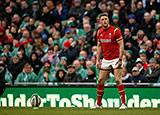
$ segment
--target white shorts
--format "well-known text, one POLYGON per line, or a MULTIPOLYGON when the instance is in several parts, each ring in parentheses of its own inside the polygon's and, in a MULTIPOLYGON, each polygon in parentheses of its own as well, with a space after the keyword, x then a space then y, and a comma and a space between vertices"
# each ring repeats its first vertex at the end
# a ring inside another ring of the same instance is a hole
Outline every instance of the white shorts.
POLYGON ((102 71, 103 70, 116 69, 118 66, 118 64, 116 64, 119 59, 120 58, 118 58, 111 60, 106 60, 103 58, 101 66, 102 71))

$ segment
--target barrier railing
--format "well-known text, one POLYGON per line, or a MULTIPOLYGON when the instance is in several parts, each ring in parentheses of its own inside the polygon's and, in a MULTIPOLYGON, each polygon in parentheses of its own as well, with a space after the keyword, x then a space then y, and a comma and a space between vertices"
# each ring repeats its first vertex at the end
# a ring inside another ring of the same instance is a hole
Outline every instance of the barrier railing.
MULTIPOLYGON (((90 86, 94 87, 98 84, 94 83, 85 83, 87 82, 83 83, 69 82, 64 82, 66 83, 62 82, 56 82, 52 83, 54 82, 46 83, 41 83, 38 82, 34 83, 14 83, 16 84, 6 83, 6 85, 10 87, 15 86, 67 86, 65 87, 69 86, 67 87, 72 86, 79 86, 81 87, 86 86, 90 86)), ((144 87, 142 86, 146 87, 144 86, 149 87, 160 87, 160 83, 123 83, 124 85, 128 87, 128 86, 131 87, 136 87, 140 86, 144 87)), ((108 83, 104 85, 107 87, 112 86, 116 86, 116 83, 108 83)))

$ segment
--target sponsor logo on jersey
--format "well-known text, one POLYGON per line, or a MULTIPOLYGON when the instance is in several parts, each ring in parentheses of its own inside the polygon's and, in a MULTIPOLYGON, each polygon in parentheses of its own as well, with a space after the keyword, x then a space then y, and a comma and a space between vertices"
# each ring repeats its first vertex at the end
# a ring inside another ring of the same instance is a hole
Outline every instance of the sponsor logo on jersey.
POLYGON ((104 42, 102 43, 107 42, 111 42, 111 39, 101 39, 101 42, 104 42))

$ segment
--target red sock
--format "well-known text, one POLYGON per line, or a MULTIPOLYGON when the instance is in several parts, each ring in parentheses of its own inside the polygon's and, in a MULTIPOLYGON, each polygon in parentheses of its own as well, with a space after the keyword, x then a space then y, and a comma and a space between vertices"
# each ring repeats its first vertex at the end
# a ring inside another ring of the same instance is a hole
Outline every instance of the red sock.
POLYGON ((98 85, 97 88, 97 105, 101 106, 101 103, 104 92, 104 85, 98 85))
POLYGON ((117 85, 119 92, 119 93, 121 97, 122 105, 123 103, 126 104, 125 99, 125 89, 123 84, 122 84, 118 86, 117 85))

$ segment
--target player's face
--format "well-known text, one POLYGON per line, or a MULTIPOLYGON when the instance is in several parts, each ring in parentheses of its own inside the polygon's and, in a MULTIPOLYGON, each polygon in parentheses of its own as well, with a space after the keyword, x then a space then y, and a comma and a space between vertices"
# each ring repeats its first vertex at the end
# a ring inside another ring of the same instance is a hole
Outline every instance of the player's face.
POLYGON ((108 27, 109 25, 109 18, 106 16, 102 16, 100 19, 100 23, 101 23, 103 27, 108 27))

